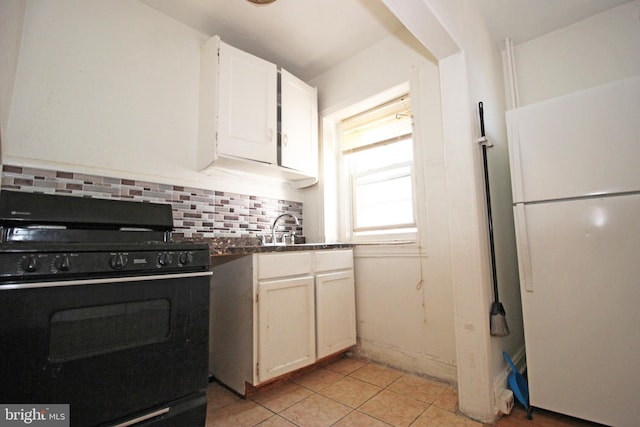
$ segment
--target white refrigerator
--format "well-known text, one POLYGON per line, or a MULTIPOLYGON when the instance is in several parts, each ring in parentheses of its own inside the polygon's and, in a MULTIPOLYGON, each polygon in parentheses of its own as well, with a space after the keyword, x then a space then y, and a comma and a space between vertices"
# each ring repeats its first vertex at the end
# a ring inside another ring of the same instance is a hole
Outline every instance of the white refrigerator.
POLYGON ((526 352, 530 405, 613 426, 640 426, 640 75, 506 112, 526 352))

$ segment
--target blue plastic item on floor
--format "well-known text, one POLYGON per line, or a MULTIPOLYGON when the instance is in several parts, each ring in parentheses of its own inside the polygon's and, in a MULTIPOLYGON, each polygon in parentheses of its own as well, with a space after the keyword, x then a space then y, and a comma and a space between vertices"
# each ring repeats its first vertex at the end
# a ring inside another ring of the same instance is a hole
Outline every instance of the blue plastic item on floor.
POLYGON ((518 401, 524 406, 529 414, 529 392, 528 385, 526 380, 519 372, 507 353, 503 351, 503 356, 509 365, 512 371, 508 377, 508 382, 509 386, 513 392, 518 401))

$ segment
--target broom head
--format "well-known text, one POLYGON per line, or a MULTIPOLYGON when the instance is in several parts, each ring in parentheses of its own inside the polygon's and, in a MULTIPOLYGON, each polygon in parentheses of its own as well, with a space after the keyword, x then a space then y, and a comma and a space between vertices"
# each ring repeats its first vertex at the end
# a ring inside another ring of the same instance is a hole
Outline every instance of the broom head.
POLYGON ((497 301, 492 303, 490 315, 490 333, 492 336, 503 337, 509 335, 510 331, 506 321, 506 314, 503 305, 497 301))

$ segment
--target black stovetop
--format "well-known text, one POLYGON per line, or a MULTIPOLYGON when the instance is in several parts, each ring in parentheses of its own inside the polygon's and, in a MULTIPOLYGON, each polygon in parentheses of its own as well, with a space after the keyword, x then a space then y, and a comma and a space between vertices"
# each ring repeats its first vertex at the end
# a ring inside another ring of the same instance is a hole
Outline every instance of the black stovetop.
POLYGON ((101 275, 109 276, 131 274, 167 274, 173 272, 187 272, 209 270, 209 249, 206 243, 174 242, 169 241, 173 221, 171 205, 32 193, 1 191, 0 196, 0 280, 60 280, 101 275))

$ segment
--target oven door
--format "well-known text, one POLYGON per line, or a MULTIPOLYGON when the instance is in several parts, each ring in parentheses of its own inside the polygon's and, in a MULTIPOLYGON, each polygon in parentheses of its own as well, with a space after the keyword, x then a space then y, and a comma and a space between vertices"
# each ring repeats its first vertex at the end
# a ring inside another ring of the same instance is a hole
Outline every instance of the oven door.
MULTIPOLYGON (((165 420, 171 412, 170 402, 176 402, 193 415, 191 396, 202 404, 202 395, 207 385, 209 272, 149 276, 0 285, 0 403, 70 404, 71 426, 93 426, 119 423, 138 418, 146 425, 153 425, 150 414, 155 413, 165 420)), ((204 425, 206 414, 206 399, 197 411, 200 421, 188 425, 204 425)), ((184 425, 179 422, 170 422, 166 425, 184 425)))

